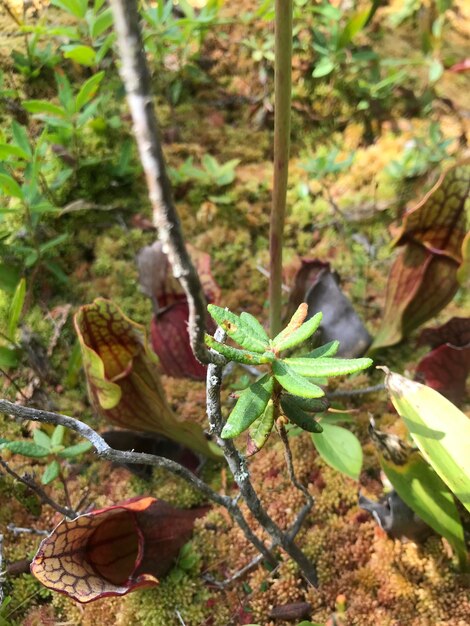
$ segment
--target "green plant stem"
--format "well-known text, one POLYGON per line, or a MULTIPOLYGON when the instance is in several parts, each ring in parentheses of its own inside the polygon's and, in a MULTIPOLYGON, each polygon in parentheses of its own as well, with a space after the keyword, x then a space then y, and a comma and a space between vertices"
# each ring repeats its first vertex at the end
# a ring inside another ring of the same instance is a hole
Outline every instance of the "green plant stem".
POLYGON ((273 337, 280 332, 282 320, 281 316, 282 294, 282 255, 284 223, 285 219, 290 141, 291 85, 292 53, 292 26, 293 4, 292 0, 276 0, 275 5, 275 106, 274 151, 273 193, 270 226, 270 272, 269 293, 270 315, 270 330, 273 337))

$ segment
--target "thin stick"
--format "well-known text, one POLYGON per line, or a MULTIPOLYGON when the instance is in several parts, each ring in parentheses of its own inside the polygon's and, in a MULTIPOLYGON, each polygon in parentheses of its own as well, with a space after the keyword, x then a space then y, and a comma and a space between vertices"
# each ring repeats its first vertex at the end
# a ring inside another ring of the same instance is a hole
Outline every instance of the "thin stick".
MULTIPOLYGON (((209 363, 211 358, 204 342, 206 310, 206 301, 200 281, 185 245, 180 220, 173 202, 171 186, 167 173, 160 139, 158 122, 152 98, 152 87, 150 74, 143 46, 136 0, 111 0, 115 29, 121 62, 120 72, 122 80, 126 89, 128 102, 133 121, 133 126, 142 164, 146 177, 150 201, 152 205, 154 222, 158 230, 160 239, 172 265, 174 276, 179 279, 187 296, 189 307, 189 318, 188 331, 193 352, 201 363, 209 363)), ((219 356, 213 356, 217 361, 219 356)))
POLYGON ((283 237, 286 206, 290 141, 291 87, 292 53, 292 28, 293 4, 292 0, 276 0, 275 5, 275 116, 274 139, 274 168, 273 193, 270 226, 270 269, 269 294, 270 316, 270 330, 273 337, 280 332, 282 321, 281 317, 282 295, 282 259, 283 237))
MULTIPOLYGON (((68 416, 46 411, 26 407, 12 403, 6 400, 0 400, 0 412, 12 415, 21 420, 30 420, 57 425, 61 425, 76 432, 92 443, 99 456, 110 461, 122 464, 146 464, 162 468, 183 479, 198 490, 210 500, 226 508, 230 514, 240 527, 248 540, 261 552, 266 559, 272 563, 274 559, 262 542, 252 531, 237 504, 237 500, 217 493, 212 488, 186 468, 169 459, 151 454, 116 450, 110 447, 102 437, 86 424, 77 419, 68 416)), ((45 501, 67 517, 75 517, 75 512, 62 507, 49 498, 42 489, 28 478, 18 476, 4 461, 0 460, 0 464, 5 466, 5 470, 38 492, 45 501)))
POLYGON ((0 608, 2 604, 4 599, 3 584, 2 586, 3 580, 2 570, 3 562, 3 534, 0 533, 0 608))
POLYGON ((284 447, 285 458, 289 476, 291 482, 305 497, 310 510, 314 503, 314 499, 308 490, 306 486, 301 483, 297 478, 295 472, 292 453, 285 426, 282 423, 278 428, 279 435, 284 447))
MULTIPOLYGON (((4 461, 0 458, 0 466, 10 475, 25 485, 37 494, 44 503, 50 506, 55 510, 65 516, 72 519, 76 517, 77 513, 72 508, 64 507, 51 498, 40 485, 36 483, 32 477, 26 474, 22 476, 18 474, 4 461)), ((33 408, 28 410, 34 410, 33 408)), ((1 402, 7 402, 5 401, 0 401, 1 402)))
MULTIPOLYGON (((220 435, 225 422, 221 412, 220 392, 222 381, 222 368, 216 364, 209 364, 207 374, 206 399, 207 412, 211 431, 215 436, 218 444, 222 449, 226 460, 248 508, 260 525, 267 531, 274 543, 282 547, 287 553, 299 566, 306 579, 313 585, 317 586, 317 578, 315 566, 297 546, 290 537, 288 533, 284 533, 268 514, 257 495, 251 482, 249 472, 244 458, 237 449, 231 439, 222 439, 220 435)), ((214 336, 217 341, 222 341, 226 338, 224 331, 218 327, 214 336)))

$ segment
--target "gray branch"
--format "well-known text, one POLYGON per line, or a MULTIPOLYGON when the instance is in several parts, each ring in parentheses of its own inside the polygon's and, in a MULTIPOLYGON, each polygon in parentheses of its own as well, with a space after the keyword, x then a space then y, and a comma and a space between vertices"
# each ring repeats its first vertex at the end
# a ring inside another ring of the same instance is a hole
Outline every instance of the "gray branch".
MULTIPOLYGON (((224 422, 221 409, 220 394, 222 379, 222 367, 215 363, 208 365, 206 391, 206 401, 207 411, 211 432, 216 438, 218 444, 222 449, 226 460, 248 508, 258 522, 269 534, 275 545, 280 545, 298 565, 306 578, 312 585, 317 586, 317 578, 315 566, 297 546, 294 542, 289 533, 284 533, 268 514, 257 495, 251 482, 245 459, 237 449, 232 440, 220 438, 224 422)), ((226 338, 223 330, 218 328, 214 336, 217 341, 222 342, 226 338)))
POLYGON ((189 326, 188 330, 192 349, 199 361, 207 364, 211 358, 204 342, 204 336, 206 312, 206 301, 200 281, 185 245, 180 221, 173 200, 171 186, 167 173, 161 145, 158 121, 152 98, 151 78, 142 41, 136 0, 111 0, 115 29, 121 63, 120 72, 126 91, 133 122, 133 127, 143 168, 145 173, 154 219, 164 251, 168 255, 175 277, 179 279, 187 296, 189 307, 189 326))

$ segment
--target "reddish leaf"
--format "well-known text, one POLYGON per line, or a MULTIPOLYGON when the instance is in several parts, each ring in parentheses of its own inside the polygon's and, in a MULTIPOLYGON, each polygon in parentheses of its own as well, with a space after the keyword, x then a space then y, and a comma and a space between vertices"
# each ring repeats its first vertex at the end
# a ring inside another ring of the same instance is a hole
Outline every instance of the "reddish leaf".
POLYGON ((453 402, 458 405, 463 401, 466 395, 466 383, 470 370, 470 343, 464 347, 458 347, 448 344, 441 345, 433 350, 421 360, 416 369, 416 380, 422 382, 436 390, 453 402))
MULTIPOLYGON (((205 379, 206 367, 199 363, 193 355, 189 340, 188 327, 189 311, 186 296, 178 280, 174 278, 167 255, 163 252, 162 245, 158 240, 151 246, 143 247, 138 256, 139 278, 143 292, 153 300, 155 314, 151 323, 151 336, 153 349, 159 358, 162 371, 169 376, 186 377, 197 380, 205 379)), ((209 302, 215 303, 220 301, 220 289, 212 276, 210 268, 210 255, 191 246, 187 246, 198 272, 205 295, 209 302)), ((212 323, 208 319, 208 326, 212 323)))
POLYGON ((468 215, 470 207, 470 161, 464 161, 455 165, 443 172, 436 183, 432 188, 416 206, 405 214, 402 229, 394 243, 398 245, 404 244, 410 241, 420 243, 434 254, 440 254, 450 257, 460 264, 462 260, 461 251, 462 243, 468 229, 468 215))
POLYGON ((126 317, 118 307, 110 301, 99 298, 92 304, 81 307, 75 317, 75 326, 80 342, 90 398, 94 408, 98 414, 121 427, 160 434, 206 456, 219 456, 218 448, 207 440, 200 425, 195 423, 183 420, 172 411, 167 402, 157 369, 158 360, 148 345, 144 328, 126 317))
POLYGON ((395 245, 406 245, 392 266, 387 285, 385 310, 381 327, 371 349, 389 346, 399 342, 404 336, 435 315, 452 299, 458 288, 457 273, 462 260, 462 245, 466 235, 470 200, 470 162, 466 161, 452 167, 442 174, 437 182, 418 205, 405 215, 402 229, 395 241, 395 245))
POLYGON ((459 287, 456 280, 457 264, 452 260, 442 255, 434 255, 418 244, 409 243, 399 255, 392 266, 389 276, 387 287, 385 308, 382 326, 374 341, 372 349, 393 345, 398 342, 407 334, 435 315, 451 301, 459 287))
POLYGON ((321 336, 321 344, 338 339, 340 346, 337 355, 346 358, 352 358, 363 355, 372 339, 351 304, 338 285, 339 279, 336 273, 331 271, 329 263, 324 263, 315 259, 302 258, 300 268, 295 275, 289 299, 287 315, 291 316, 301 302, 308 302, 308 319, 318 312, 324 313, 319 331, 321 336))
POLYGON ((467 58, 453 65, 449 68, 449 71, 456 73, 468 71, 470 70, 470 58, 467 58))
POLYGON ((289 621, 305 619, 309 618, 312 613, 312 605, 308 602, 298 602, 275 606, 270 610, 269 618, 275 620, 280 620, 289 621))
POLYGON ((181 548, 188 540, 192 532, 195 519, 205 514, 207 507, 193 510, 182 510, 150 497, 139 497, 80 516, 72 520, 63 520, 41 544, 31 566, 31 573, 46 587, 68 595, 79 602, 86 603, 107 596, 122 596, 138 588, 158 585, 158 579, 170 569, 181 548))
POLYGON ((195 357, 190 346, 188 331, 189 308, 186 299, 174 304, 160 313, 153 317, 151 324, 151 336, 152 346, 159 359, 162 370, 166 375, 177 377, 186 377, 196 380, 204 380, 206 375, 206 366, 202 365, 195 357))
POLYGON ((462 318, 454 317, 442 326, 435 328, 426 328, 421 331, 418 340, 418 345, 428 345, 432 348, 436 348, 444 344, 450 344, 455 347, 463 347, 470 344, 470 318, 462 318))

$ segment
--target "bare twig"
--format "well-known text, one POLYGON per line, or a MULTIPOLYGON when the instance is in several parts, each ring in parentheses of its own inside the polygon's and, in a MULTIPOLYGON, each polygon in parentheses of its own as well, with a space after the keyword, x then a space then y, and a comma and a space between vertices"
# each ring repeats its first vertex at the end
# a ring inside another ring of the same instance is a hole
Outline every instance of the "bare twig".
MULTIPOLYGON (((35 481, 33 477, 26 474, 22 476, 15 472, 4 460, 0 459, 0 466, 10 475, 28 487, 38 495, 42 502, 52 507, 52 508, 66 517, 71 518, 75 518, 78 513, 71 508, 62 506, 50 497, 40 485, 35 481)), ((13 406, 19 406, 4 400, 0 400, 0 404, 3 403, 11 404, 13 406)), ((29 411, 35 411, 35 409, 26 409, 29 411)))
POLYGON ((374 393, 385 390, 385 385, 382 383, 375 385, 357 389, 345 390, 347 389, 340 389, 326 394, 328 398, 351 397, 365 395, 365 394, 374 393))
POLYGON ((50 532, 46 530, 37 529, 33 528, 18 527, 13 524, 8 524, 6 529, 15 536, 22 534, 33 534, 47 536, 50 532))
POLYGON ((308 490, 309 489, 297 479, 293 463, 293 458, 287 433, 284 424, 279 424, 278 429, 279 435, 284 447, 285 458, 289 476, 289 478, 292 483, 305 497, 309 510, 314 506, 314 499, 308 490))
POLYGON ((3 534, 0 533, 0 607, 2 604, 4 599, 3 584, 2 586, 3 580, 3 569, 2 571, 3 563, 3 534))
MULTIPOLYGON (((196 476, 188 469, 169 459, 151 454, 116 450, 110 447, 102 437, 86 424, 75 418, 51 412, 26 407, 12 403, 6 400, 0 400, 0 411, 12 415, 21 420, 30 420, 57 425, 61 425, 76 432, 92 443, 99 456, 110 461, 122 464, 146 464, 162 468, 183 479, 198 490, 210 500, 226 508, 230 514, 242 530, 247 538, 263 555, 271 563, 276 562, 259 538, 253 533, 243 515, 235 499, 219 494, 203 481, 196 476)), ((45 501, 67 517, 75 517, 76 513, 64 507, 58 509, 58 505, 48 497, 39 485, 30 482, 31 479, 19 476, 11 470, 4 461, 0 460, 0 464, 6 466, 5 470, 38 492, 45 501)))
MULTIPOLYGON (((245 459, 237 449, 232 440, 220 438, 224 422, 221 409, 220 393, 222 378, 222 368, 216 364, 209 364, 207 373, 206 402, 208 416, 211 432, 215 435, 217 442, 222 449, 226 460, 248 508, 257 521, 268 533, 275 544, 281 546, 298 565, 306 578, 313 585, 317 585, 317 579, 315 566, 295 544, 288 533, 284 533, 268 514, 262 505, 251 482, 245 459)), ((223 330, 218 328, 214 336, 216 340, 220 342, 226 338, 223 330)), ((269 561, 273 562, 273 556, 269 561)))
MULTIPOLYGON (((160 139, 158 122, 152 99, 152 88, 150 74, 143 46, 136 0, 111 0, 118 46, 121 62, 120 73, 127 93, 127 97, 133 121, 134 132, 138 146, 141 160, 146 177, 150 200, 152 205, 155 225, 158 229, 160 239, 171 263, 175 277, 179 279, 185 291, 189 306, 189 325, 188 330, 192 349, 198 360, 204 363, 211 362, 211 357, 204 343, 204 336, 206 312, 206 301, 198 275, 193 265, 185 245, 180 221, 173 201, 171 187, 167 173, 160 139)), ((212 358, 218 360, 218 355, 212 358)))

